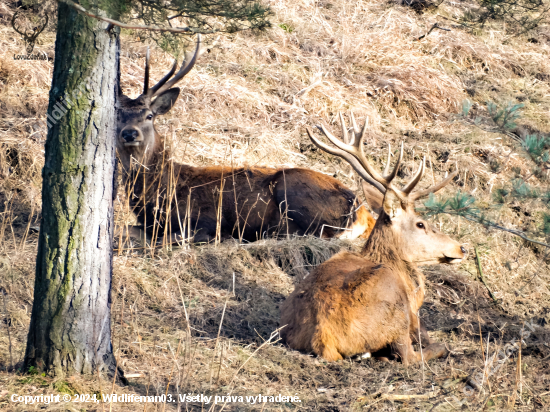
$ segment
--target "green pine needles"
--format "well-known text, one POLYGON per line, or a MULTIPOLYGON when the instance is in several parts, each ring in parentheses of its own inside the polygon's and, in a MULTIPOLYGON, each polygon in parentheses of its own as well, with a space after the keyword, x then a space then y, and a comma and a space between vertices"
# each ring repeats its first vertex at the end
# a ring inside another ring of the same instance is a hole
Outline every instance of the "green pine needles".
POLYGON ((509 103, 504 107, 498 107, 497 103, 491 102, 487 102, 487 111, 489 115, 497 127, 504 130, 508 129, 512 129, 517 126, 515 122, 520 116, 519 110, 525 106, 522 104, 515 104, 509 103))
POLYGON ((189 30, 189 34, 198 33, 210 33, 214 32, 233 33, 244 30, 263 30, 272 26, 268 19, 271 14, 270 8, 256 0, 167 0, 162 2, 147 0, 81 0, 80 5, 93 12, 103 12, 115 19, 126 23, 133 22, 153 26, 176 28, 185 25, 189 30))
POLYGON ((521 103, 519 104, 509 103, 504 106, 490 101, 486 102, 486 108, 487 116, 473 116, 471 111, 473 104, 466 98, 462 103, 462 109, 458 117, 466 122, 482 128, 487 131, 500 133, 504 133, 516 127, 516 120, 520 118, 521 114, 520 110, 525 106, 521 103))
MULTIPOLYGON (((515 176, 510 183, 498 188, 494 188, 492 198, 493 204, 481 207, 473 196, 459 191, 454 196, 444 199, 440 199, 431 194, 421 210, 426 216, 435 216, 441 214, 455 215, 483 225, 512 233, 528 241, 548 247, 550 245, 537 239, 545 239, 546 243, 550 241, 550 191, 547 173, 550 168, 550 138, 534 134, 526 135, 523 139, 511 133, 516 126, 516 121, 521 118, 521 110, 525 105, 509 103, 503 106, 493 102, 486 102, 486 115, 480 109, 475 116, 472 111, 473 105, 469 100, 463 100, 462 109, 458 116, 462 121, 490 132, 501 133, 514 138, 519 143, 518 148, 524 155, 525 161, 532 164, 531 172, 522 177, 521 168, 513 168, 515 176), (507 228, 498 223, 498 215, 503 206, 517 208, 518 202, 541 206, 543 211, 539 213, 537 226, 528 233, 521 230, 507 228), (534 186, 530 180, 535 175, 543 185, 534 186)), ((494 173, 499 173, 502 169, 498 160, 492 160, 488 165, 494 173)))
POLYGON ((550 156, 548 150, 550 146, 550 139, 544 136, 540 137, 536 135, 527 135, 524 140, 521 144, 525 151, 529 154, 533 161, 539 165, 543 163, 549 162, 550 156))
MULTIPOLYGON (((246 30, 255 31, 262 31, 272 26, 269 20, 272 13, 269 7, 258 0, 166 0, 161 2, 148 0, 81 0, 78 5, 83 7, 89 12, 97 16, 106 16, 119 22, 139 29, 139 36, 141 40, 150 39, 156 42, 161 48, 170 53, 177 56, 189 43, 189 36, 197 33, 206 34, 225 33, 230 34, 246 30)), ((59 0, 71 4, 72 0, 59 0)))

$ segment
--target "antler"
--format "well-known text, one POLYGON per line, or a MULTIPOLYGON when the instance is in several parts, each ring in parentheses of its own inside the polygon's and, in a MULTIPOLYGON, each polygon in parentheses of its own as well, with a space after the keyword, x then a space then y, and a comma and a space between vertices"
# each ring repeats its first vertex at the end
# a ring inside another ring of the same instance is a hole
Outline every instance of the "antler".
POLYGON ((433 186, 423 190, 417 191, 416 193, 412 193, 409 198, 414 201, 423 198, 427 196, 431 193, 435 193, 441 189, 449 183, 453 179, 458 175, 458 168, 453 173, 449 174, 446 178, 437 184, 433 186))
POLYGON ((46 27, 48 23, 49 19, 47 14, 44 16, 46 20, 43 26, 38 30, 37 31, 38 27, 33 28, 33 33, 29 35, 26 30, 23 32, 19 31, 15 25, 15 22, 17 17, 19 13, 19 11, 18 11, 14 13, 14 14, 11 21, 12 28, 19 34, 23 36, 26 41, 34 41, 38 36, 46 27))
POLYGON ((47 14, 44 15, 46 20, 43 26, 38 30, 38 26, 33 28, 32 34, 28 34, 28 31, 26 30, 22 32, 18 30, 15 24, 16 19, 20 11, 14 13, 11 21, 11 25, 16 32, 22 36, 26 44, 26 49, 28 54, 30 54, 34 48, 35 42, 38 36, 46 27, 48 23, 49 19, 47 14))
MULTIPOLYGON (((365 170, 357 159, 345 151, 339 148, 335 148, 327 145, 313 136, 313 135, 309 128, 306 128, 308 134, 313 143, 322 150, 334 155, 341 157, 348 162, 357 173, 366 181, 377 188, 380 192, 385 193, 385 189, 383 185, 376 181, 371 178, 371 177, 365 170)), ((322 126, 316 126, 324 133, 326 133, 326 129, 322 126)))
POLYGON ((158 95, 171 88, 185 76, 194 66, 200 54, 201 38, 200 33, 197 36, 197 42, 195 52, 189 62, 184 61, 179 71, 174 75, 177 65, 177 59, 174 63, 171 69, 157 84, 150 88, 149 87, 149 49, 147 50, 146 59, 146 63, 144 81, 144 89, 142 94, 150 98, 158 95))
POLYGON ((384 176, 379 174, 370 164, 366 158, 363 151, 363 143, 366 131, 367 123, 366 121, 361 130, 357 125, 355 119, 352 114, 352 139, 348 138, 347 129, 342 115, 340 113, 340 120, 344 138, 348 143, 344 143, 333 135, 322 125, 318 127, 322 132, 337 148, 330 147, 313 136, 309 129, 307 129, 310 139, 321 149, 337 156, 341 157, 349 163, 358 173, 364 179, 375 186, 381 193, 385 193, 386 189, 396 175, 401 162, 403 149, 402 148, 397 162, 392 172, 384 176))
POLYGON ((46 20, 43 26, 37 31, 37 27, 33 29, 33 33, 32 38, 34 41, 38 36, 47 26, 49 20, 48 15, 49 14, 45 14, 45 18, 46 20))
POLYGON ((458 174, 458 170, 456 170, 440 183, 429 188, 412 194, 411 193, 415 187, 421 180, 425 170, 425 156, 423 159, 418 170, 410 181, 402 189, 398 189, 391 184, 397 174, 399 168, 403 157, 403 142, 396 164, 390 173, 391 146, 388 147, 388 159, 382 176, 372 166, 364 155, 363 146, 367 123, 364 124, 362 129, 358 128, 353 114, 350 115, 352 126, 352 135, 350 138, 345 122, 341 113, 339 115, 342 131, 343 141, 337 138, 333 135, 323 126, 317 126, 320 131, 337 147, 332 147, 327 145, 315 137, 309 129, 306 129, 310 138, 316 146, 327 152, 340 157, 347 161, 363 179, 375 187, 383 194, 390 188, 398 193, 412 201, 419 199, 439 190, 447 184, 458 174))
POLYGON ((21 32, 17 29, 15 25, 15 21, 19 12, 18 10, 17 12, 15 12, 12 18, 11 23, 13 29, 19 34, 26 38, 27 36, 26 31, 25 33, 21 32))

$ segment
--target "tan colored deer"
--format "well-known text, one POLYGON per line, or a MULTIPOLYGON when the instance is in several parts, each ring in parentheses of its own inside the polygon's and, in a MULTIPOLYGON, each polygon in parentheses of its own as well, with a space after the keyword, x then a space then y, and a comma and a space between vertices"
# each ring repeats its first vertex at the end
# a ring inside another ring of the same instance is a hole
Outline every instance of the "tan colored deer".
POLYGON ((176 72, 176 64, 154 87, 149 87, 149 53, 147 53, 143 94, 133 100, 119 93, 117 149, 131 205, 149 236, 160 238, 171 232, 171 240, 185 238, 200 242, 233 237, 248 241, 254 241, 273 233, 355 238, 371 231, 375 221, 365 207, 359 205, 355 194, 334 178, 308 169, 296 168, 239 167, 235 168, 218 166, 198 167, 172 162, 154 125, 156 117, 167 113, 174 105, 180 92, 175 86, 193 67, 200 53, 200 37, 194 55, 176 72))
MULTIPOLYGON (((340 141, 322 126, 321 131, 336 147, 329 146, 319 140, 308 130, 311 140, 323 150, 341 157, 351 164, 361 176, 367 175, 376 181, 383 196, 380 215, 361 253, 341 252, 319 266, 298 285, 282 306, 281 313, 282 338, 291 347, 298 350, 315 353, 329 361, 333 361, 358 354, 375 353, 389 347, 393 355, 398 357, 405 363, 421 361, 421 354, 414 351, 411 338, 417 337, 420 331, 418 313, 424 299, 425 287, 423 274, 417 269, 417 265, 444 263, 459 263, 465 256, 466 250, 457 242, 433 228, 414 212, 414 201, 442 188, 456 176, 457 170, 433 188, 412 192, 423 176, 425 165, 424 159, 410 183, 399 189, 393 181, 402 160, 403 146, 393 171, 389 172, 389 160, 383 176, 370 165, 363 152, 364 126, 362 131, 354 128, 354 138, 350 144, 340 141)), ((424 360, 442 356, 446 353, 444 344, 429 344, 422 352, 424 360)), ((427 336, 420 334, 425 341, 427 336)))

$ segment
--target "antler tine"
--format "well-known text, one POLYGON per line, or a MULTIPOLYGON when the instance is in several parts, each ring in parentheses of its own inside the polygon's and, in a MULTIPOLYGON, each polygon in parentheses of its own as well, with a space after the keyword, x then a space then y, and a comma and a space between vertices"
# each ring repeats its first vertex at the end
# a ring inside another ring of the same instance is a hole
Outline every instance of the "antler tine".
POLYGON ((341 112, 339 112, 339 117, 342 131, 343 139, 344 143, 349 144, 350 144, 350 139, 345 121, 341 112))
POLYGON ((49 21, 48 14, 45 14, 45 20, 46 18, 45 24, 40 28, 41 29, 37 31, 35 30, 39 28, 38 27, 35 29, 32 37, 34 38, 32 39, 36 39, 41 32, 45 29, 49 21))
POLYGON ((170 71, 154 86, 149 89, 149 93, 150 97, 152 97, 156 95, 160 87, 161 87, 171 78, 175 71, 177 67, 177 60, 175 60, 173 65, 170 71))
POLYGON ((383 175, 386 176, 389 174, 390 163, 391 157, 391 145, 392 144, 388 143, 388 156, 385 168, 384 169, 383 175))
POLYGON ((173 78, 172 78, 164 84, 159 86, 160 87, 155 86, 155 90, 153 96, 161 93, 167 90, 172 87, 184 77, 194 66, 200 53, 201 39, 200 33, 197 36, 197 43, 194 55, 189 62, 185 64, 183 62, 180 69, 173 78))
POLYGON ((353 147, 353 154, 371 177, 378 182, 385 188, 389 187, 390 181, 381 175, 374 169, 365 156, 363 150, 363 145, 364 139, 366 135, 367 121, 365 120, 359 139, 354 140, 353 147))
POLYGON ((350 112, 350 118, 351 126, 350 133, 349 142, 347 142, 351 145, 354 145, 356 139, 361 130, 358 128, 353 112, 350 112))
POLYGON ((389 167, 391 154, 389 152, 388 157, 388 161, 386 167, 387 170, 384 171, 384 178, 388 181, 388 185, 394 179, 397 174, 402 161, 403 155, 403 142, 401 142, 401 146, 398 158, 392 171, 390 174, 387 174, 387 171, 389 171, 389 167))
MULTIPOLYGON (((309 128, 306 128, 308 134, 313 143, 322 150, 334 155, 342 158, 349 163, 356 172, 367 182, 378 189, 383 195, 386 191, 385 187, 380 183, 374 180, 365 170, 365 169, 357 159, 349 152, 341 149, 329 146, 316 138, 310 130, 309 128)), ((337 139, 329 133, 321 126, 317 126, 329 140, 334 143, 333 139, 337 139)))
POLYGON ((416 174, 407 185, 403 188, 401 190, 404 194, 409 195, 414 188, 419 182, 422 178, 425 168, 425 155, 422 160, 418 170, 416 174))
MULTIPOLYGON (((357 134, 361 133, 361 129, 358 126, 355 118, 353 112, 350 112, 351 121, 354 133, 357 134)), ((367 121, 368 120, 365 120, 365 124, 367 121)))
POLYGON ((145 95, 148 94, 149 86, 149 78, 150 58, 150 51, 149 47, 147 47, 146 58, 145 69, 144 80, 144 84, 143 93, 141 93, 145 95))
POLYGON ((373 179, 381 184, 385 189, 389 184, 389 182, 375 170, 366 158, 363 152, 363 143, 366 133, 366 129, 367 123, 365 122, 359 137, 356 135, 352 144, 348 144, 344 143, 332 135, 323 125, 319 126, 321 130, 330 141, 341 150, 350 154, 356 158, 361 166, 373 179))
POLYGON ((19 13, 19 11, 16 11, 12 17, 11 23, 14 30, 19 34, 26 37, 26 32, 24 33, 21 32, 16 28, 15 23, 16 18, 19 13))
POLYGON ((450 182, 457 176, 459 171, 457 169, 443 180, 437 184, 427 189, 416 192, 410 195, 409 198, 414 201, 422 198, 429 195, 430 193, 434 193, 440 190, 450 182))

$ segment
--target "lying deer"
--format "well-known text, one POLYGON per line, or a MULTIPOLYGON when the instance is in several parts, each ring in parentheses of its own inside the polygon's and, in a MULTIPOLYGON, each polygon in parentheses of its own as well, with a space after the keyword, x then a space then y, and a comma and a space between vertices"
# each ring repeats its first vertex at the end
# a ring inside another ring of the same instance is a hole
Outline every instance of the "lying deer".
MULTIPOLYGON (((350 143, 343 143, 322 126, 321 131, 337 148, 330 146, 317 139, 308 128, 310 139, 321 149, 345 159, 362 176, 367 175, 376 181, 376 186, 382 195, 380 215, 361 253, 341 252, 319 266, 299 284, 283 304, 281 311, 282 338, 294 349, 314 353, 329 361, 333 361, 358 354, 377 352, 389 347, 392 354, 406 363, 420 361, 422 356, 413 349, 411 337, 417 337, 420 331, 418 311, 424 301, 425 287, 423 274, 417 269, 417 265, 444 263, 458 263, 465 257, 466 251, 459 243, 432 227, 414 212, 414 201, 441 189, 457 175, 457 170, 434 187, 412 193, 423 176, 425 165, 424 158, 411 181, 400 189, 394 182, 403 154, 403 146, 393 171, 389 172, 389 161, 383 174, 378 173, 366 159, 363 150, 364 126, 362 131, 355 128, 350 143)), ((424 360, 443 356, 446 352, 445 345, 435 343, 427 346, 422 353, 424 360)), ((426 335, 421 333, 421 338, 426 339, 426 335)))
POLYGON ((193 67, 200 53, 200 37, 194 55, 176 72, 176 62, 168 73, 153 87, 149 87, 149 53, 147 53, 143 94, 132 100, 119 91, 117 151, 123 168, 123 174, 132 207, 136 213, 138 220, 148 235, 160 238, 171 232, 173 238, 192 238, 196 242, 207 242, 218 236, 222 239, 232 237, 253 241, 273 233, 355 238, 371 231, 375 221, 365 207, 359 206, 355 194, 336 179, 315 171, 299 168, 240 167, 236 168, 217 166, 199 167, 168 161, 172 156, 165 149, 162 140, 155 128, 155 119, 171 110, 179 95, 181 89, 174 87, 193 67))

